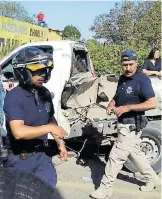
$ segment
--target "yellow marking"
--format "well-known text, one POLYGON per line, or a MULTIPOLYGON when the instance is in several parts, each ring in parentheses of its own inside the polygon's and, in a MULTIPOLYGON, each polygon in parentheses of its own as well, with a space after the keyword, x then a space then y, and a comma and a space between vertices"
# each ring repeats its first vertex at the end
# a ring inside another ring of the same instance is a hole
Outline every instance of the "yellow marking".
POLYGON ((32 71, 34 71, 47 67, 43 64, 34 64, 32 65, 28 65, 27 68, 32 71))
MULTIPOLYGON (((27 69, 32 70, 30 71, 35 71, 39 70, 43 68, 46 68, 46 65, 42 64, 33 64, 31 65, 27 65, 27 69)), ((53 62, 51 61, 49 61, 47 67, 53 67, 53 62)))
POLYGON ((52 61, 48 61, 48 65, 46 66, 51 67, 53 66, 53 62, 52 61))

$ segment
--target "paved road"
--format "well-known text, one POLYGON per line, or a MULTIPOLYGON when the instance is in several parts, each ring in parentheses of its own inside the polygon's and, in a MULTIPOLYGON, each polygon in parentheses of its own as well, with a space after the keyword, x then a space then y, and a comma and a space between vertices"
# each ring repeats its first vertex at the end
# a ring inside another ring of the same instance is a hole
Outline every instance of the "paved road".
MULTIPOLYGON (((92 160, 89 160, 89 163, 87 167, 83 167, 79 165, 76 164, 76 158, 72 158, 65 162, 60 161, 56 156, 53 160, 55 163, 58 175, 58 181, 57 188, 60 194, 60 198, 67 199, 86 199, 90 198, 89 195, 94 189, 95 185, 99 183, 101 178, 104 171, 104 164, 100 159, 96 158, 92 160), (89 181, 85 181, 84 177, 89 181)), ((140 180, 135 179, 131 173, 124 171, 120 171, 122 172, 118 175, 118 179, 115 181, 114 186, 114 193, 111 199, 131 199, 160 199, 160 186, 158 186, 156 190, 152 192, 147 193, 139 191, 139 185, 145 184, 140 180)))

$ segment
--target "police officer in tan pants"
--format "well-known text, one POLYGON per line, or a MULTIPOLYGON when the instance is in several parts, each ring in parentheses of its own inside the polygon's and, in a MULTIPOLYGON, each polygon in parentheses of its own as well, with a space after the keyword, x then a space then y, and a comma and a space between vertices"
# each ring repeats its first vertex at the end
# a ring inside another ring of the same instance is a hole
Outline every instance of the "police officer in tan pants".
POLYGON ((118 174, 122 168, 124 163, 129 159, 134 164, 141 174, 145 177, 146 181, 146 185, 140 187, 140 191, 151 191, 155 188, 156 184, 157 175, 151 167, 145 156, 140 150, 140 138, 142 130, 147 124, 147 120, 144 115, 144 111, 156 108, 156 104, 155 95, 151 85, 150 79, 138 69, 137 57, 135 52, 131 50, 127 50, 121 54, 121 63, 123 71, 123 75, 120 76, 115 96, 114 97, 109 104, 107 108, 107 113, 111 113, 112 109, 118 118, 118 124, 117 128, 118 132, 118 137, 110 153, 108 162, 105 169, 105 173, 101 181, 100 187, 89 196, 97 199, 106 197, 112 195, 112 185, 118 174))

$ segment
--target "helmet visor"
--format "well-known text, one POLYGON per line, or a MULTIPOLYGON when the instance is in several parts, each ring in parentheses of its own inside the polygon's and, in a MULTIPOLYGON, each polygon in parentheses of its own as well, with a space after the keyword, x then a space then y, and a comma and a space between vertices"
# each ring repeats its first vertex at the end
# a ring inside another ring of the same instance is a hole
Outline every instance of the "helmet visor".
POLYGON ((33 72, 44 68, 49 68, 53 69, 53 61, 49 60, 48 61, 40 63, 33 63, 27 64, 26 68, 33 72))

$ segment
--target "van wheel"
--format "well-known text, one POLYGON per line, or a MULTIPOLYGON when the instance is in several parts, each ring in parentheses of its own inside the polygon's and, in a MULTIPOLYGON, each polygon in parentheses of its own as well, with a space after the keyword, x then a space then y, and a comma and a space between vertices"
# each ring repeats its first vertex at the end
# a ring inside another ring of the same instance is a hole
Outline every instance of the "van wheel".
MULTIPOLYGON (((155 124, 152 121, 143 131, 142 135, 141 136, 141 141, 140 145, 141 151, 145 153, 146 157, 149 161, 152 167, 156 173, 160 173, 161 169, 161 131, 160 122, 159 125, 155 124)), ((132 172, 136 172, 138 171, 134 165, 128 160, 125 164, 124 166, 129 170, 132 172)))

